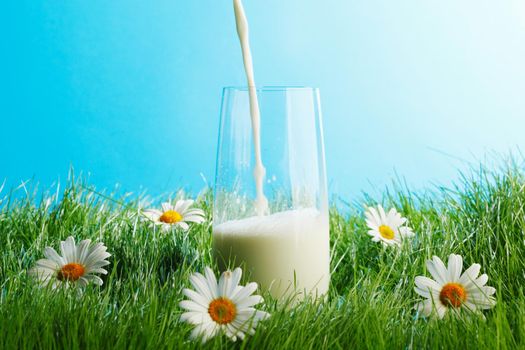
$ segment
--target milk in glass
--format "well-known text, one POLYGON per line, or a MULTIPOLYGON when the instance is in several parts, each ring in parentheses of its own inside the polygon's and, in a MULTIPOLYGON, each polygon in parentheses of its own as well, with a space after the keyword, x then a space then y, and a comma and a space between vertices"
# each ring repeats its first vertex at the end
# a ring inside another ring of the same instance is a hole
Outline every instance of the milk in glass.
POLYGON ((274 297, 292 296, 296 294, 303 296, 305 292, 314 296, 326 293, 328 289, 329 279, 329 258, 328 217, 319 213, 316 209, 299 209, 281 212, 265 216, 256 216, 245 219, 230 221, 214 227, 214 250, 220 254, 219 263, 225 269, 227 261, 237 263, 245 263, 251 275, 251 279, 258 282, 263 289, 269 289, 274 297))
MULTIPOLYGON (((255 163, 253 171, 256 193, 253 203, 255 216, 215 223, 213 227, 213 244, 214 254, 222 270, 238 266, 246 267, 246 273, 265 290, 269 290, 274 297, 281 298, 297 296, 302 299, 305 295, 320 296, 327 292, 330 278, 329 267, 330 262, 329 251, 329 230, 328 211, 325 203, 318 205, 313 204, 270 213, 268 201, 264 193, 265 167, 262 160, 261 149, 260 109, 254 78, 252 59, 249 45, 247 20, 240 0, 234 0, 234 6, 237 30, 243 55, 243 60, 248 84, 249 104, 255 163)), ((324 173, 324 150, 321 146, 321 164, 324 173)), ((319 181, 321 187, 325 186, 324 179, 319 181)), ((317 151, 313 152, 313 157, 317 157, 317 151)), ((314 134, 312 142, 316 142, 314 134)), ((298 138, 305 136, 297 134, 298 138)))

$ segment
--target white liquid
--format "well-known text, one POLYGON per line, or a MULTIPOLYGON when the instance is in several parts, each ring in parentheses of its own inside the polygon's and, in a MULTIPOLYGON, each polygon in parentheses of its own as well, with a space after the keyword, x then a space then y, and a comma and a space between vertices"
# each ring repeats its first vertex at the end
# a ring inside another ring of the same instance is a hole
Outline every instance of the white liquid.
POLYGON ((328 292, 329 278, 329 230, 328 217, 319 213, 316 209, 302 209, 280 212, 272 215, 261 217, 252 217, 240 220, 229 221, 213 227, 213 243, 216 256, 222 271, 228 268, 228 261, 236 267, 246 262, 247 273, 251 275, 250 280, 258 282, 263 289, 268 290, 276 298, 291 296, 296 292, 300 299, 304 296, 304 292, 313 296, 319 296, 328 292))
POLYGON ((259 216, 265 215, 268 211, 268 202, 264 194, 263 188, 263 184, 265 173, 265 168, 262 162, 260 140, 260 113, 254 78, 252 59, 249 42, 248 25, 241 0, 234 0, 234 10, 235 14, 237 31, 241 46, 245 71, 247 79, 249 94, 250 113, 251 119, 255 153, 255 162, 254 175, 256 187, 256 194, 255 207, 256 211, 259 216))
POLYGON ((254 204, 257 216, 245 219, 226 222, 213 227, 213 241, 214 251, 221 270, 242 265, 246 267, 251 280, 258 282, 262 288, 268 290, 275 298, 292 297, 300 299, 306 295, 319 296, 328 292, 329 278, 329 233, 328 214, 322 215, 315 209, 292 210, 269 215, 268 203, 263 190, 265 171, 261 155, 260 132, 260 114, 249 42, 248 25, 241 0, 233 0, 237 31, 241 46, 248 87, 250 110, 255 156, 254 176, 256 187, 256 199, 254 204))

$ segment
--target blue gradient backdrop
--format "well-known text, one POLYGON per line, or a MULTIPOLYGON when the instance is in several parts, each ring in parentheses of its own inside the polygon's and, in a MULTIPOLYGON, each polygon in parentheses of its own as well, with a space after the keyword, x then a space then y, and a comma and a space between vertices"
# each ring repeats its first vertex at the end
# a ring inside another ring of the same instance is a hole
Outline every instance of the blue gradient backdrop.
MULTIPOLYGON (((222 85, 244 85, 240 52, 235 32, 232 6, 229 0, 180 1, 86 0, 50 1, 6 0, 0 15, 0 179, 7 178, 9 187, 33 177, 46 185, 58 179, 65 180, 69 166, 90 174, 91 182, 100 187, 112 187, 118 181, 127 192, 147 188, 153 195, 184 187, 197 192, 204 184, 201 173, 213 184, 218 120, 222 85)), ((436 183, 449 184, 466 161, 478 161, 489 151, 503 152, 525 146, 525 4, 521 1, 448 1, 244 0, 250 22, 256 77, 259 85, 307 85, 320 87, 324 114, 328 174, 331 192, 351 200, 362 191, 382 189, 396 173, 416 189, 436 183)))

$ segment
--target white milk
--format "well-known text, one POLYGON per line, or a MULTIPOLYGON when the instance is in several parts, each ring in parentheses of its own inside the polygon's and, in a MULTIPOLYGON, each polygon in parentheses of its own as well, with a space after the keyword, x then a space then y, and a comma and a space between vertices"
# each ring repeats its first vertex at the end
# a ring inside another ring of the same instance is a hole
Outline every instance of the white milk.
POLYGON ((263 191, 263 184, 265 173, 265 169, 262 161, 260 139, 260 113, 254 78, 253 65, 249 42, 248 25, 241 0, 234 0, 234 10, 235 14, 237 31, 241 46, 245 71, 247 79, 249 94, 250 114, 251 118, 254 143, 255 157, 255 162, 254 175, 256 187, 256 199, 254 204, 256 211, 259 216, 265 215, 268 211, 268 202, 263 191))
POLYGON ((272 295, 277 298, 292 296, 292 293, 299 293, 299 300, 304 296, 303 292, 309 293, 313 296, 325 294, 328 290, 329 280, 329 228, 328 217, 319 213, 317 209, 302 209, 281 212, 263 217, 254 216, 246 219, 229 221, 213 227, 213 238, 214 252, 222 270, 226 270, 230 261, 230 267, 246 263, 247 273, 251 275, 250 280, 258 282, 263 289, 269 289, 272 295))
POLYGON ((329 233, 328 214, 321 214, 317 209, 305 209, 285 211, 269 215, 268 203, 263 190, 265 171, 261 155, 260 132, 260 114, 249 42, 248 25, 241 0, 233 0, 237 31, 241 46, 248 87, 251 120, 254 144, 255 160, 254 176, 256 187, 255 207, 257 216, 239 220, 229 221, 213 227, 213 239, 214 253, 222 270, 241 265, 246 267, 251 280, 258 282, 263 289, 269 289, 272 295, 277 298, 299 295, 299 299, 303 297, 305 292, 313 296, 325 294, 328 290, 329 278, 329 233))

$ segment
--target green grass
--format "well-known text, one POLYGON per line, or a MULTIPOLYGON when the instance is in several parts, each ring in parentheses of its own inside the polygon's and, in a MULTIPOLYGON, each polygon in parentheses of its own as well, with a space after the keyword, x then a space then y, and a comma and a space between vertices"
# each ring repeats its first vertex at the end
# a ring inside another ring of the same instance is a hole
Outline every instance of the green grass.
MULTIPOLYGON (((368 198, 339 210, 334 207, 331 211, 332 280, 328 299, 322 303, 304 302, 291 309, 280 308, 267 294, 264 309, 273 315, 261 325, 256 334, 243 342, 231 343, 224 335, 206 343, 205 348, 298 349, 342 348, 393 349, 445 348, 456 349, 525 349, 525 175, 517 166, 509 166, 495 173, 481 169, 464 177, 457 187, 425 193, 412 193, 407 189, 394 184, 382 198, 368 198), (489 285, 496 287, 497 306, 485 313, 486 319, 476 318, 433 320, 417 319, 413 307, 419 298, 413 290, 415 275, 428 275, 424 262, 434 254, 445 260, 450 253, 462 254, 466 265, 478 262, 489 276, 489 285), (418 236, 400 250, 385 248, 371 241, 367 234, 362 212, 364 205, 379 203, 387 207, 394 206, 406 216, 418 236)), ((137 216, 137 209, 146 199, 119 198, 113 194, 101 195, 81 181, 74 180, 65 188, 63 196, 48 194, 38 198, 30 194, 23 196, 6 194, 6 189, 0 197, 0 347, 5 349, 44 348, 149 348, 200 348, 202 344, 188 340, 191 327, 178 321, 182 310, 177 306, 191 273, 212 264, 210 224, 192 226, 189 231, 166 234, 153 230, 137 216), (55 246, 69 235, 104 242, 112 255, 108 273, 101 288, 90 286, 81 297, 69 291, 54 292, 36 287, 26 272, 41 257, 45 246, 55 246)), ((211 195, 204 191, 197 204, 206 210, 210 222, 211 195)))

